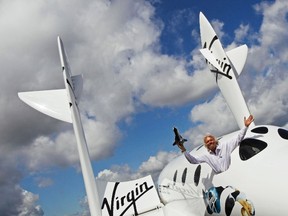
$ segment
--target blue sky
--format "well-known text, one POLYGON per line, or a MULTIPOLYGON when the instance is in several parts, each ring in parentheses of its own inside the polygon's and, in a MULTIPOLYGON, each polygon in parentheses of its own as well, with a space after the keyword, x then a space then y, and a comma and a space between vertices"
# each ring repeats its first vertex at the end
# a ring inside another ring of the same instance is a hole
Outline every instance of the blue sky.
POLYGON ((173 1, 147 0, 89 0, 84 2, 79 0, 56 0, 51 1, 13 0, 0 2, 1 56, 0 60, 2 77, 1 81, 0 162, 0 191, 5 200, 0 199, 0 215, 42 215, 63 216, 87 215, 87 203, 72 126, 41 114, 21 102, 17 96, 17 92, 60 88, 64 88, 56 41, 57 35, 61 36, 69 57, 73 74, 84 73, 84 89, 80 105, 84 128, 96 178, 109 181, 134 179, 151 174, 156 182, 161 169, 180 152, 172 146, 174 137, 172 129, 175 125, 188 140, 187 149, 201 143, 202 135, 208 132, 221 135, 237 129, 237 125, 216 86, 213 78, 206 68, 205 62, 199 51, 200 42, 199 33, 199 11, 203 12, 213 25, 226 51, 246 42, 249 48, 248 60, 239 80, 241 89, 251 111, 254 115, 256 124, 273 124, 287 127, 288 118, 286 114, 288 109, 287 83, 288 31, 288 4, 287 0, 263 1, 251 0, 247 1, 215 0, 190 1, 184 0, 173 1))

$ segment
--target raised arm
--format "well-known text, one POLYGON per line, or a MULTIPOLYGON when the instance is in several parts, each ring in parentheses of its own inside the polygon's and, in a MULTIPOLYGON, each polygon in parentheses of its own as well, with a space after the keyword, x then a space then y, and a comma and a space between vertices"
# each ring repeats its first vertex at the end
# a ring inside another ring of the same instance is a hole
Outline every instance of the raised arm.
POLYGON ((190 153, 186 151, 186 149, 182 143, 177 143, 177 145, 181 151, 189 162, 193 164, 197 164, 201 162, 203 162, 198 159, 199 158, 196 158, 190 154, 190 153))

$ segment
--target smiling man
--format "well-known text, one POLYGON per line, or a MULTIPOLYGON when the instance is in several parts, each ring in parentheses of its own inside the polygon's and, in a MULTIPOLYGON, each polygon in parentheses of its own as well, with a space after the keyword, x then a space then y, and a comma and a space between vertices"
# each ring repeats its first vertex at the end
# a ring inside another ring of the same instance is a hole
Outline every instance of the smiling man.
POLYGON ((177 145, 181 150, 184 154, 186 158, 189 162, 193 164, 197 164, 205 162, 210 165, 211 168, 218 174, 223 172, 227 170, 229 167, 231 163, 231 154, 243 139, 249 126, 254 120, 253 116, 251 114, 248 118, 244 117, 244 123, 245 127, 242 128, 236 137, 226 142, 222 142, 217 140, 213 135, 206 135, 204 138, 204 144, 208 151, 208 152, 202 155, 196 156, 195 156, 190 153, 186 152, 186 148, 184 147, 183 143, 178 143, 177 145))

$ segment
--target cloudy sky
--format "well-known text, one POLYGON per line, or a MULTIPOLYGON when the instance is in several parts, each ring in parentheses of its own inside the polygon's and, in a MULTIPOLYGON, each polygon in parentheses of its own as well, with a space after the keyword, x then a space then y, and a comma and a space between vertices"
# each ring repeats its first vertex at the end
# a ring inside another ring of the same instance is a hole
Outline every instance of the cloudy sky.
POLYGON ((240 1, 222 0, 217 1, 211 0, 194 1, 180 0, 49 0, 0 0, 0 63, 1 67, 0 92, 1 99, 0 132, 0 215, 29 215, 74 216, 87 214, 87 204, 72 125, 53 119, 34 110, 19 100, 16 92, 64 88, 56 39, 59 34, 65 45, 70 61, 73 75, 84 73, 84 87, 80 105, 84 128, 93 165, 95 177, 106 180, 126 180, 133 179, 151 174, 155 180, 163 167, 180 153, 172 146, 173 138, 172 126, 176 126, 189 140, 187 148, 191 148, 201 142, 202 135, 207 132, 221 135, 237 129, 237 125, 216 86, 213 78, 206 68, 205 62, 199 51, 200 44, 199 31, 199 14, 201 10, 212 23, 226 50, 245 43, 249 46, 248 60, 239 80, 241 89, 251 111, 255 115, 255 124, 272 124, 280 126, 288 126, 288 94, 288 63, 288 0, 267 1, 259 0, 240 1))

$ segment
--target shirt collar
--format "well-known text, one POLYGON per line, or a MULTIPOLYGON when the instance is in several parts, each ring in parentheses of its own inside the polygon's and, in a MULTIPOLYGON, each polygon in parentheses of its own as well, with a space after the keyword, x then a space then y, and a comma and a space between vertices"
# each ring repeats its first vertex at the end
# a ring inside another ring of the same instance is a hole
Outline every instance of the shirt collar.
POLYGON ((218 155, 221 149, 219 147, 219 143, 218 143, 215 150, 215 154, 213 151, 209 150, 208 151, 209 153, 214 155, 218 155))

